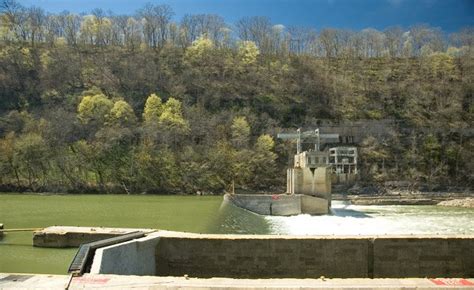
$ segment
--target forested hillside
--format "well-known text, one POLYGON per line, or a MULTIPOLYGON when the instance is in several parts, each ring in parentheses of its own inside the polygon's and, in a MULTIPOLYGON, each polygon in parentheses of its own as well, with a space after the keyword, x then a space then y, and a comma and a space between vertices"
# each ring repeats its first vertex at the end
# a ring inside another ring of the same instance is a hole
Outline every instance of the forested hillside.
POLYGON ((370 29, 359 31, 326 28, 321 30, 274 25, 265 17, 248 17, 229 25, 218 15, 188 15, 178 21, 173 21, 173 11, 166 5, 147 5, 132 15, 110 15, 99 9, 83 16, 70 13, 50 14, 34 7, 24 7, 12 0, 1 0, 0 8, 0 182, 2 190, 19 190, 81 192, 125 192, 194 193, 198 191, 219 193, 229 188, 234 180, 236 188, 252 190, 270 190, 284 185, 286 166, 294 145, 275 140, 276 132, 314 126, 319 119, 342 120, 392 120, 395 125, 383 139, 366 136, 360 145, 361 181, 375 183, 393 180, 404 180, 412 183, 472 187, 474 183, 474 142, 473 135, 474 107, 474 28, 467 28, 449 35, 438 29, 422 25, 408 28, 394 27, 381 31, 370 29))

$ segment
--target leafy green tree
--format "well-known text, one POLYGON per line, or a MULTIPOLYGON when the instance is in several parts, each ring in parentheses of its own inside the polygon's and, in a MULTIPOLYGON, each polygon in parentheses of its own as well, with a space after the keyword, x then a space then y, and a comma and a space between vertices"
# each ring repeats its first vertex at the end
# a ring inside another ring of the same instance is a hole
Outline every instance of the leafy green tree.
POLYGON ((15 145, 16 137, 14 132, 9 132, 4 138, 0 139, 0 182, 7 185, 10 181, 8 177, 13 176, 15 181, 18 186, 20 186, 20 180, 18 164, 15 153, 15 145))
POLYGON ((151 94, 147 99, 145 105, 143 115, 143 117, 145 124, 153 124, 153 123, 157 124, 163 112, 163 106, 161 98, 155 94, 151 94))
POLYGON ((104 124, 107 116, 115 104, 103 94, 98 94, 96 95, 88 96, 84 96, 78 106, 78 117, 80 121, 84 124, 92 123, 100 125, 104 124))
POLYGON ((186 57, 187 57, 192 60, 197 61, 201 60, 214 48, 214 44, 211 39, 210 39, 205 36, 202 36, 193 42, 191 46, 187 48, 186 53, 186 57))
POLYGON ((49 155, 49 151, 45 141, 42 136, 36 133, 26 133, 19 136, 15 143, 15 156, 20 166, 20 171, 22 175, 26 177, 30 188, 35 188, 37 185, 44 185, 47 174, 47 169, 46 165, 49 155), (37 183, 41 181, 41 184, 37 183))
POLYGON ((182 113, 181 102, 178 100, 171 97, 163 106, 163 110, 159 118, 159 124, 168 130, 171 130, 179 132, 185 132, 189 130, 189 126, 187 122, 184 118, 182 113))
POLYGON ((256 62, 257 58, 260 53, 259 49, 253 41, 243 41, 239 43, 238 50, 238 55, 240 59, 241 62, 246 65, 252 64, 256 62))
POLYGON ((137 120, 134 112, 132 107, 126 102, 122 100, 115 102, 112 108, 107 116, 107 124, 125 127, 130 127, 135 125, 137 120))
POLYGON ((237 149, 244 148, 248 146, 250 135, 250 127, 245 117, 238 116, 233 119, 231 127, 232 143, 237 149))

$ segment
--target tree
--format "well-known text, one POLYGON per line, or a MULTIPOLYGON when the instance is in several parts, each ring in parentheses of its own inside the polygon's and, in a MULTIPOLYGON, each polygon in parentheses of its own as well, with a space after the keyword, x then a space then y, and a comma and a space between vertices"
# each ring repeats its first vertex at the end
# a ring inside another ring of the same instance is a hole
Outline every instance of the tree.
POLYGON ((251 166, 252 164, 252 183, 253 187, 263 189, 268 189, 272 185, 274 185, 276 181, 275 177, 277 172, 277 166, 276 161, 277 155, 273 152, 275 145, 273 138, 267 134, 259 136, 254 146, 254 152, 252 155, 251 166))
POLYGON ((247 147, 249 142, 250 132, 250 127, 245 117, 235 117, 232 122, 231 130, 232 138, 232 143, 235 148, 240 149, 247 147))
POLYGON ((138 11, 138 16, 142 19, 143 29, 145 40, 148 46, 153 48, 162 47, 166 42, 168 38, 169 26, 170 20, 174 13, 169 5, 154 5, 148 2, 143 8, 138 11))
POLYGON ((260 52, 258 48, 254 42, 250 41, 243 41, 239 43, 238 55, 241 61, 244 65, 247 65, 255 63, 260 52))
POLYGON ((9 132, 4 138, 0 139, 0 182, 3 184, 8 184, 11 179, 7 178, 13 176, 18 186, 20 186, 20 180, 18 164, 17 157, 15 154, 15 145, 16 137, 14 132, 9 132))
POLYGON ((114 103, 114 105, 107 116, 107 124, 112 125, 124 127, 130 127, 134 126, 137 120, 134 112, 131 106, 126 102, 121 100, 114 103))
POLYGON ((84 124, 92 123, 94 124, 101 125, 105 123, 106 117, 114 105, 112 101, 103 94, 97 94, 90 96, 84 96, 79 104, 78 109, 78 117, 80 121, 84 124))
POLYGON ((163 106, 161 98, 159 97, 155 94, 151 94, 147 99, 145 105, 143 115, 143 117, 145 124, 149 124, 158 123, 159 119, 163 112, 163 106))
POLYGON ((210 39, 205 36, 201 36, 195 41, 191 44, 193 45, 186 49, 186 55, 189 59, 197 61, 202 60, 211 49, 213 49, 214 45, 214 44, 211 39, 210 39))
POLYGON ((46 143, 42 136, 36 133, 26 133, 19 136, 15 143, 15 156, 20 168, 19 172, 26 177, 30 188, 36 188, 38 180, 44 185, 47 173, 46 162, 48 159, 49 151, 46 145, 46 143))
POLYGON ((187 132, 189 130, 189 126, 187 122, 183 117, 182 113, 181 102, 178 100, 171 97, 163 106, 163 110, 159 118, 159 124, 168 130, 183 133, 187 132))

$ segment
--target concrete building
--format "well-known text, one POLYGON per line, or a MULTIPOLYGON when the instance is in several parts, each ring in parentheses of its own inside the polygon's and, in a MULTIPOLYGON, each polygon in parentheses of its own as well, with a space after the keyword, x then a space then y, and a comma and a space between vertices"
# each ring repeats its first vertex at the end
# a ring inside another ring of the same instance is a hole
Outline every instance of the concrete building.
POLYGON ((321 134, 319 130, 301 132, 299 128, 297 133, 286 133, 278 134, 278 138, 297 141, 297 152, 294 158, 293 166, 290 167, 287 172, 287 192, 293 194, 305 194, 327 198, 331 191, 332 184, 337 184, 352 183, 357 179, 358 173, 357 163, 358 159, 357 148, 353 143, 353 136, 342 136, 338 134, 321 134), (309 147, 306 151, 304 147, 309 147))

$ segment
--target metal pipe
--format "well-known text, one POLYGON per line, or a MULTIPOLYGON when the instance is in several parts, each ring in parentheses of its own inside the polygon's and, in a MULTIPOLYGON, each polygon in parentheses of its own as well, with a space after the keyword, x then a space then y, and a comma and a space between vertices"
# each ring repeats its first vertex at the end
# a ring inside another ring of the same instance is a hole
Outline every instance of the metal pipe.
POLYGON ((32 231, 36 231, 43 230, 43 228, 24 228, 20 229, 0 229, 0 232, 19 232, 32 231))

